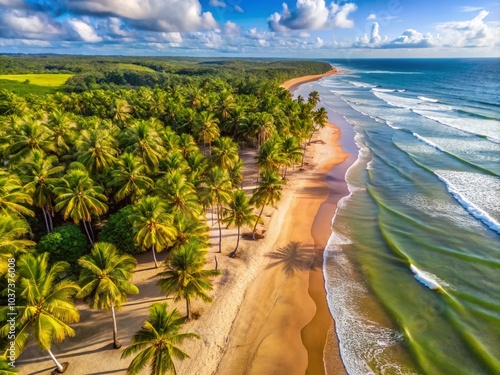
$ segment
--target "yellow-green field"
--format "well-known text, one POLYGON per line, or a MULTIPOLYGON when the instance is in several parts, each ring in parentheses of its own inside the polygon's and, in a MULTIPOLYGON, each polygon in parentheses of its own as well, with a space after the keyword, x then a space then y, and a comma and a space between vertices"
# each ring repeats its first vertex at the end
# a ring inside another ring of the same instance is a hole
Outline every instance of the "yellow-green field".
POLYGON ((134 64, 124 63, 120 63, 116 64, 119 69, 126 69, 130 70, 139 71, 155 72, 154 70, 147 67, 142 66, 134 64))
POLYGON ((38 85, 40 86, 57 87, 62 85, 74 74, 23 74, 19 75, 0 75, 0 79, 8 80, 12 80, 20 82, 24 82, 28 80, 30 84, 38 85))

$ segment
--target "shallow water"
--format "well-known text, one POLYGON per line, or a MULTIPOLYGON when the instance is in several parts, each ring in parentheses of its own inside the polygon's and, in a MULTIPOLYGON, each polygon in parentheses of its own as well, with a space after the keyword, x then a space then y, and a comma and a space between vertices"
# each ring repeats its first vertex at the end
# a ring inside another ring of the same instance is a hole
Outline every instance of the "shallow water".
POLYGON ((306 96, 309 91, 318 90, 322 105, 328 109, 330 120, 343 128, 343 147, 359 157, 346 174, 350 195, 340 202, 332 226, 333 232, 325 253, 324 269, 330 309, 335 320, 344 364, 349 374, 491 374, 500 373, 500 245, 500 90, 500 59, 470 60, 377 60, 329 61, 334 65, 343 69, 343 73, 301 86, 296 93, 306 96), (355 129, 355 139, 349 135, 348 127, 355 129), (419 269, 418 276, 409 268, 411 264, 419 269), (440 285, 436 291, 428 285, 440 285))

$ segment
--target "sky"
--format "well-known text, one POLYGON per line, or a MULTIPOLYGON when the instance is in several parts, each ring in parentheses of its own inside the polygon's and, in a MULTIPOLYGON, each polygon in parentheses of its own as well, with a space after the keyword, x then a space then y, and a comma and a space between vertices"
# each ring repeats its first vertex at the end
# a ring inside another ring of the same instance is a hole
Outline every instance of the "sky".
POLYGON ((426 0, 363 0, 341 1, 305 0, 0 0, 0 53, 43 53, 105 55, 228 56, 257 57, 319 58, 422 57, 500 57, 500 1, 426 0))

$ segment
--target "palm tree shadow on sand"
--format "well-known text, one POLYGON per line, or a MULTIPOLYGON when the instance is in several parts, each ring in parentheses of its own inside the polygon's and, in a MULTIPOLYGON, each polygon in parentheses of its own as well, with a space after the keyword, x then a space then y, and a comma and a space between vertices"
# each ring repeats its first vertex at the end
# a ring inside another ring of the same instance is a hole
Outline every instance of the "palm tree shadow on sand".
POLYGON ((267 254, 266 256, 274 260, 275 260, 266 267, 267 269, 281 265, 284 271, 287 276, 292 276, 297 271, 314 269, 312 263, 314 258, 311 254, 312 249, 301 247, 301 242, 290 242, 290 243, 278 249, 274 252, 267 254))

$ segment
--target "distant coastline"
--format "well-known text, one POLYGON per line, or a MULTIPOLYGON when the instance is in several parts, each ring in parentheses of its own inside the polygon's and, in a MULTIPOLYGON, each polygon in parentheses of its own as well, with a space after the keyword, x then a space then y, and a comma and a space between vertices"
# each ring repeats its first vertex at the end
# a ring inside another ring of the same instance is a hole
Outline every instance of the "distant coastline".
POLYGON ((330 76, 338 73, 338 71, 335 67, 331 67, 333 68, 329 71, 325 73, 317 75, 311 75, 294 78, 287 81, 280 85, 280 87, 282 87, 292 92, 298 88, 301 85, 305 83, 316 81, 324 77, 330 76))

